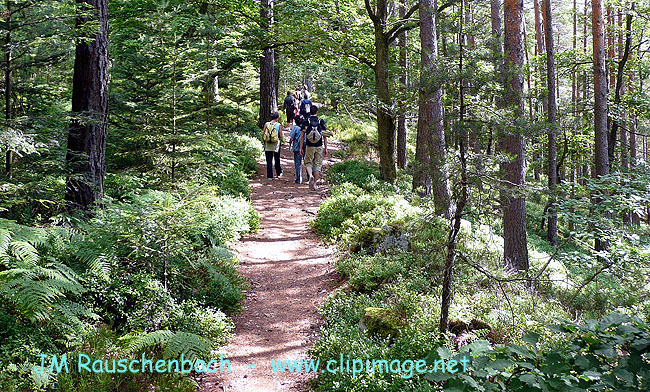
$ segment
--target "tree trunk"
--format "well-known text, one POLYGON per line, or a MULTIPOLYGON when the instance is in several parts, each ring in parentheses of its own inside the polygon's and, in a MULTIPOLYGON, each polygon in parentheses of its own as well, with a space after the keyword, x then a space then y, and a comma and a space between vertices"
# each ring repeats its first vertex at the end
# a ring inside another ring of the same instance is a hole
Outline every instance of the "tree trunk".
POLYGON ((491 27, 492 39, 495 41, 492 48, 496 63, 495 67, 498 71, 499 78, 503 79, 503 59, 501 58, 503 55, 502 32, 501 21, 501 0, 491 0, 490 4, 491 8, 491 27))
MULTIPOLYGON (((545 42, 543 28, 542 15, 542 11, 539 2, 541 0, 534 0, 535 25, 536 39, 536 55, 540 58, 543 54, 545 50, 545 42)), ((544 77, 544 68, 541 61, 538 66, 537 72, 543 83, 544 77)), ((544 96, 541 108, 541 112, 545 111, 548 105, 546 96, 544 96)), ((539 180, 538 174, 535 175, 536 180, 539 180)))
MULTIPOLYGON (((5 118, 8 124, 12 119, 12 104, 11 100, 12 88, 12 76, 11 78, 12 64, 12 16, 11 1, 7 0, 6 3, 6 28, 7 30, 5 42, 5 118)), ((5 173, 8 178, 12 178, 13 153, 9 148, 6 152, 5 161, 5 173)))
POLYGON ((277 101, 278 97, 280 97, 279 93, 280 73, 281 75, 280 64, 280 60, 281 54, 279 50, 278 49, 274 49, 273 53, 274 59, 274 88, 276 100, 276 110, 277 108, 277 101))
POLYGON ((396 178, 396 162, 395 121, 392 106, 392 102, 389 83, 389 38, 384 30, 386 24, 388 8, 386 0, 377 0, 376 13, 373 21, 375 33, 376 60, 374 69, 375 73, 375 84, 378 101, 377 113, 378 135, 378 139, 380 163, 380 171, 382 179, 389 182, 394 182, 396 178))
MULTIPOLYGON (((636 166, 637 152, 636 127, 636 117, 634 113, 630 113, 630 118, 629 146, 630 168, 632 169, 636 166)), ((634 72, 629 74, 628 85, 628 92, 633 95, 634 91, 634 72)))
MULTIPOLYGON (((504 85, 503 58, 502 28, 501 25, 501 0, 490 0, 491 20, 491 33, 493 42, 491 47, 495 70, 496 70, 501 85, 504 85)), ((492 155, 492 148, 494 133, 493 127, 491 125, 489 135, 486 155, 492 155)), ((503 100, 496 94, 494 97, 497 108, 503 108, 503 100)))
MULTIPOLYGON (((459 114, 459 147, 461 166, 461 191, 457 206, 453 218, 453 225, 450 231, 447 244, 447 254, 443 278, 443 283, 441 299, 441 314, 439 326, 441 333, 447 332, 449 311, 452 299, 452 282, 457 252, 456 246, 458 234, 460 233, 463 214, 464 209, 468 199, 467 153, 468 149, 468 135, 465 127, 464 120, 465 110, 463 85, 464 81, 462 75, 459 84, 460 111, 459 114)), ((459 70, 459 74, 463 75, 463 21, 461 17, 460 24, 459 70)), ((421 0, 420 5, 420 12, 421 24, 423 20, 422 3, 425 0, 421 0)), ((461 15, 463 10, 464 1, 461 4, 461 15)), ((435 8, 433 14, 435 17, 435 8)))
MULTIPOLYGON (((625 46, 623 42, 624 35, 623 33, 624 29, 623 24, 623 14, 620 8, 617 13, 617 18, 618 44, 617 42, 619 64, 622 62, 625 56, 625 46)), ((620 130, 621 144, 621 164, 624 171, 629 171, 629 165, 627 131, 624 127, 619 126, 620 130)), ((625 94, 626 84, 624 75, 622 75, 620 84, 617 80, 617 85, 619 97, 621 97, 625 94)), ((620 121, 625 122, 622 112, 618 115, 622 117, 620 121)), ((627 34, 625 34, 626 38, 627 34)))
MULTIPOLYGON (((404 98, 408 87, 408 74, 407 69, 408 65, 407 52, 407 33, 405 30, 399 37, 399 54, 401 71, 402 73, 400 77, 400 86, 403 92, 402 95, 399 99, 399 113, 397 131, 397 165, 404 170, 407 166, 407 135, 406 112, 407 108, 406 101, 404 98)), ((402 0, 399 9, 400 19, 404 19, 406 12, 406 0, 402 0)))
POLYGON ((555 78, 556 68, 554 57, 554 46, 552 28, 552 13, 550 0, 543 0, 542 10, 543 8, 545 40, 547 57, 547 84, 548 94, 547 101, 548 103, 547 110, 549 126, 548 137, 548 165, 547 169, 549 192, 549 196, 547 237, 551 245, 557 245, 557 216, 556 212, 557 172, 556 128, 557 122, 556 115, 557 111, 555 78))
MULTIPOLYGON (((613 89, 615 84, 615 74, 611 65, 614 61, 614 38, 615 26, 611 6, 608 6, 606 10, 606 22, 605 33, 607 40, 607 56, 608 60, 605 65, 606 67, 606 72, 609 78, 608 90, 613 89)), ((610 160, 611 163, 611 157, 610 160)))
POLYGON ((98 31, 91 40, 77 40, 73 80, 72 103, 72 110, 74 117, 70 124, 66 160, 70 174, 67 180, 65 199, 74 206, 87 207, 104 196, 105 157, 108 105, 108 7, 107 0, 76 0, 82 11, 77 17, 76 26, 81 26, 89 22, 89 17, 98 22, 98 31))
MULTIPOLYGON (((626 18, 625 33, 626 37, 625 42, 625 46, 620 58, 615 79, 615 90, 614 105, 616 106, 620 104, 622 95, 624 91, 624 69, 629 57, 631 45, 631 33, 632 13, 629 13, 626 18)), ((620 119, 616 116, 611 122, 611 127, 608 142, 608 156, 610 171, 612 168, 614 159, 615 147, 617 140, 617 134, 619 129, 620 119)), ((625 151, 626 146, 623 144, 622 149, 621 160, 624 166, 627 164, 627 159, 625 151)), ((632 10, 634 10, 634 3, 632 3, 632 10)))
MULTIPOLYGON (((270 121, 272 112, 277 111, 277 99, 275 81, 275 57, 274 50, 269 46, 262 48, 262 57, 260 60, 260 107, 258 125, 261 129, 266 122, 270 121)), ((274 21, 273 12, 274 0, 261 0, 260 7, 260 15, 265 24, 264 28, 270 35, 274 21)), ((270 45, 270 41, 265 44, 270 45)))
MULTIPOLYGON (((511 157, 511 161, 500 163, 500 169, 502 177, 505 182, 505 188, 502 194, 504 245, 504 257, 507 270, 529 270, 527 245, 525 198, 521 194, 521 189, 525 184, 525 150, 524 139, 519 126, 509 126, 501 132, 499 140, 500 151, 511 157)), ((522 25, 523 19, 523 0, 506 0, 504 4, 504 51, 506 55, 504 67, 505 81, 504 92, 504 103, 513 108, 514 116, 513 122, 521 121, 524 112, 522 67, 524 62, 522 25)))
POLYGON ((447 218, 451 216, 450 203, 451 193, 446 162, 445 134, 443 124, 442 94, 441 83, 436 79, 438 74, 437 67, 438 48, 437 43, 435 6, 433 0, 419 0, 420 23, 421 55, 421 79, 419 93, 419 104, 416 149, 416 165, 414 170, 413 189, 421 189, 424 195, 429 195, 433 191, 436 213, 447 218))
MULTIPOLYGON (((594 159, 594 173, 596 178, 609 174, 609 165, 607 125, 607 100, 608 84, 605 68, 605 48, 602 0, 592 0, 592 7, 593 60, 594 70, 594 145, 595 152, 594 159)), ((607 246, 606 242, 600 239, 595 239, 595 251, 601 251, 606 250, 607 246)), ((601 200, 598 196, 593 199, 597 203, 601 200)))
MULTIPOLYGON (((583 7, 584 7, 583 12, 583 54, 586 59, 588 55, 587 50, 587 36, 588 14, 588 0, 584 0, 583 7)), ((583 78, 583 82, 582 84, 583 88, 583 92, 582 96, 585 103, 588 102, 589 90, 588 72, 585 69, 582 76, 583 78)), ((587 175, 587 169, 583 173, 586 178, 587 175)), ((585 164, 585 168, 587 168, 588 164, 585 164)), ((585 108, 587 106, 582 106, 585 108)), ((585 181, 583 181, 584 186, 585 181)))
MULTIPOLYGON (((533 102, 533 94, 531 86, 531 72, 526 72, 526 81, 527 85, 528 97, 529 115, 531 119, 534 118, 533 111, 534 107, 533 102)), ((524 45, 525 63, 530 69, 530 63, 527 34, 527 27, 525 21, 525 17, 523 23, 524 45)))
MULTIPOLYGON (((578 114, 577 106, 578 98, 577 71, 577 67, 574 67, 571 72, 572 84, 572 104, 573 110, 574 120, 577 118, 578 114)), ((577 0, 573 0, 573 30, 572 41, 573 55, 573 59, 577 64, 577 0)))

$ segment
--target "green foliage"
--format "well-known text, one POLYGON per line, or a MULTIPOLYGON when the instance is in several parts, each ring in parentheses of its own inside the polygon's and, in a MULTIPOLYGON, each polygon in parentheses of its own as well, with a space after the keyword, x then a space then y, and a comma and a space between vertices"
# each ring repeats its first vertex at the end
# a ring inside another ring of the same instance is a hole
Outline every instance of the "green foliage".
POLYGON ((142 191, 144 187, 144 182, 142 178, 124 173, 119 174, 107 173, 104 184, 105 186, 105 194, 107 196, 120 201, 124 201, 130 194, 134 193, 136 194, 142 191))
POLYGON ((401 276, 405 276, 409 267, 415 261, 407 255, 401 254, 387 256, 383 255, 370 256, 366 255, 351 255, 350 257, 343 259, 337 263, 337 271, 342 275, 348 277, 351 288, 357 291, 370 292, 376 289, 379 285, 396 279, 401 276))
POLYGON ((349 183, 332 187, 332 197, 321 204, 318 215, 313 224, 315 228, 326 240, 340 242, 345 246, 351 246, 363 233, 362 228, 367 227, 381 228, 388 224, 403 221, 410 217, 416 216, 420 213, 420 209, 411 205, 402 196, 394 194, 370 193, 364 193, 361 189, 349 183))
MULTIPOLYGON (((109 392, 117 390, 128 392, 142 392, 142 385, 155 385, 162 390, 177 392, 190 392, 195 390, 196 384, 192 379, 176 373, 143 373, 133 374, 127 373, 117 376, 110 373, 79 373, 75 371, 68 373, 62 373, 58 375, 56 384, 51 386, 53 390, 62 392, 75 391, 92 391, 109 392)), ((102 360, 125 359, 129 360, 142 358, 136 354, 131 354, 129 350, 124 348, 124 339, 116 338, 113 332, 106 328, 99 328, 98 330, 86 337, 83 350, 71 354, 70 358, 76 359, 76 355, 83 353, 90 356, 92 360, 98 359, 102 360)), ((147 352, 147 358, 154 360, 163 358, 153 352, 147 352)), ((48 369, 43 373, 48 377, 48 369)))
POLYGON ((380 175, 378 165, 375 164, 368 161, 352 160, 346 160, 331 167, 328 173, 328 180, 334 184, 339 184, 347 182, 355 185, 361 188, 368 189, 369 184, 376 182, 380 175))
POLYGON ((612 314, 599 321, 589 320, 582 324, 564 321, 551 329, 563 337, 565 343, 550 349, 538 349, 539 335, 533 333, 524 336, 525 345, 511 345, 491 347, 487 341, 480 340, 463 347, 456 353, 442 347, 431 353, 426 360, 430 363, 440 359, 446 360, 467 358, 471 360, 464 374, 437 373, 426 375, 429 380, 442 384, 444 390, 497 391, 637 391, 650 389, 650 366, 647 360, 647 355, 650 344, 650 325, 638 319, 618 314, 612 314))
MULTIPOLYGON (((96 375, 86 381, 70 376, 41 379, 31 378, 31 369, 39 353, 65 353, 75 349, 84 351, 83 345, 102 322, 115 334, 141 339, 140 347, 172 357, 180 355, 208 358, 211 352, 223 344, 233 326, 221 310, 234 311, 240 308, 242 279, 237 272, 237 260, 225 247, 253 228, 250 224, 258 224, 259 218, 247 200, 238 197, 222 196, 220 187, 179 187, 174 193, 134 188, 122 184, 141 184, 136 178, 111 179, 116 199, 95 212, 95 216, 87 222, 68 220, 75 228, 56 227, 36 229, 1 220, 0 235, 0 320, 12 332, 0 334, 0 339, 10 352, 0 363, 0 382, 11 385, 20 377, 21 390, 37 386, 67 385, 71 388, 114 388, 122 382, 135 390, 136 380, 129 376, 116 383, 96 375), (149 338, 158 331, 168 331, 169 335, 154 348, 149 338), (64 341, 56 336, 67 336, 64 341)), ((134 351, 120 349, 118 344, 117 355, 128 355, 134 351)), ((162 385, 170 380, 163 377, 155 380, 162 385)), ((185 385, 183 380, 174 379, 175 385, 185 385)))

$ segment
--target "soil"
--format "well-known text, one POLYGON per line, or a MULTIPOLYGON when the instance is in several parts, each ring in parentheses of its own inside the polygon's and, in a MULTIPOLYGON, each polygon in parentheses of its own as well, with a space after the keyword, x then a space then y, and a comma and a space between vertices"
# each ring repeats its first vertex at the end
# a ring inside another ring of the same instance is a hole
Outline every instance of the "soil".
MULTIPOLYGON (((279 391, 309 391, 308 381, 315 375, 303 373, 272 373, 271 360, 308 359, 308 352, 318 334, 321 319, 317 310, 339 280, 333 265, 333 251, 324 245, 310 227, 309 222, 314 219, 327 190, 321 183, 320 190, 310 191, 307 184, 296 184, 293 154, 283 148, 281 159, 284 176, 270 180, 266 178, 266 164, 258 164, 258 175, 251 180, 253 206, 261 216, 260 230, 243 238, 235 247, 241 261, 239 271, 247 280, 249 284, 242 312, 234 318, 235 328, 233 336, 222 351, 231 364, 231 373, 216 373, 207 375, 198 381, 203 392, 244 391, 248 392, 279 391)), ((331 142, 324 169, 336 160, 331 158, 331 153, 336 150, 336 144, 331 142)))

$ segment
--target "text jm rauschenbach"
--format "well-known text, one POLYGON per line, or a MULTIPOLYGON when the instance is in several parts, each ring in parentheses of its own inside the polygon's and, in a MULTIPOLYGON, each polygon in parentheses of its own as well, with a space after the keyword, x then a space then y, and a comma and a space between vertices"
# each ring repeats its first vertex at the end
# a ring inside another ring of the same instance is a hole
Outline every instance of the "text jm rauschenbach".
MULTIPOLYGON (((339 360, 328 360, 322 370, 318 360, 293 360, 271 361, 271 368, 274 373, 326 372, 331 373, 351 373, 353 377, 364 372, 371 373, 383 373, 402 374, 402 378, 411 378, 414 374, 431 373, 465 373, 470 360, 465 356, 458 360, 436 360, 430 368, 424 360, 404 360, 350 359, 344 360, 342 354, 339 360)), ((140 359, 127 359, 93 360, 89 355, 81 353, 77 355, 76 372, 99 373, 176 373, 187 374, 192 372, 203 373, 231 373, 231 363, 220 354, 219 360, 206 361, 202 360, 190 361, 182 355, 180 359, 162 360, 149 360, 143 353, 140 359)), ((71 373, 67 355, 50 355, 40 354, 41 365, 33 370, 40 374, 47 368, 46 362, 49 358, 49 373, 71 373)))

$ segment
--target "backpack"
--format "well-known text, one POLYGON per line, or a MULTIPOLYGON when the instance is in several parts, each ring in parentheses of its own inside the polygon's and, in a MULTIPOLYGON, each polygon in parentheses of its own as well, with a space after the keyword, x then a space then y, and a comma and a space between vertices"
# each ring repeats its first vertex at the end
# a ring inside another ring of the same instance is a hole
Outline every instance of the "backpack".
POLYGON ((311 144, 318 144, 322 139, 322 132, 321 128, 320 121, 317 116, 312 116, 309 120, 309 125, 307 129, 306 135, 307 141, 311 144))
POLYGON ((302 112, 305 116, 306 115, 310 114, 311 105, 311 101, 307 99, 305 99, 304 101, 303 99, 304 109, 305 110, 301 110, 301 114, 302 112))
POLYGON ((264 127, 263 133, 262 134, 262 138, 264 142, 269 143, 277 143, 278 139, 278 133, 275 129, 275 125, 271 122, 267 122, 264 127))

